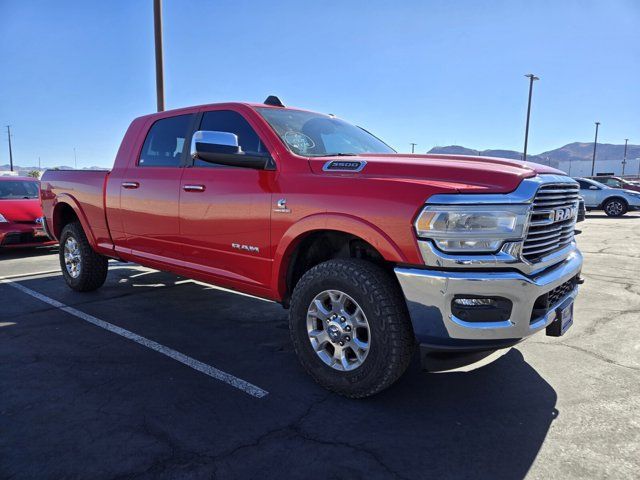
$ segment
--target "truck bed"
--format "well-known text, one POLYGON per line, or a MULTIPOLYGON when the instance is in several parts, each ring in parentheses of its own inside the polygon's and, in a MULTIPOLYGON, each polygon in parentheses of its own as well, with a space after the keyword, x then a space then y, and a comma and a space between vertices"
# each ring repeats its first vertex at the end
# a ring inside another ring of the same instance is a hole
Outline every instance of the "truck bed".
MULTIPOLYGON (((83 226, 84 230, 99 244, 105 246, 111 244, 105 213, 105 199, 104 195, 106 182, 111 171, 87 170, 47 170, 41 180, 41 194, 44 217, 50 222, 56 216, 64 213, 60 211, 54 211, 57 203, 63 199, 72 205, 83 226)), ((60 233, 47 224, 48 232, 58 239, 60 233)))

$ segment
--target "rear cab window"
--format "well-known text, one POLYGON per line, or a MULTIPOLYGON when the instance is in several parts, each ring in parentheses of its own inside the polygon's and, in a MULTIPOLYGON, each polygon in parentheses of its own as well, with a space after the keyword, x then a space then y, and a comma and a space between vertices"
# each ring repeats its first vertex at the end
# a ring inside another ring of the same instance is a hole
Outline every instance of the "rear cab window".
POLYGON ((157 120, 151 127, 144 142, 138 161, 138 166, 143 167, 153 167, 176 168, 181 165, 183 155, 185 154, 185 141, 190 130, 191 124, 194 118, 194 114, 186 114, 157 120))

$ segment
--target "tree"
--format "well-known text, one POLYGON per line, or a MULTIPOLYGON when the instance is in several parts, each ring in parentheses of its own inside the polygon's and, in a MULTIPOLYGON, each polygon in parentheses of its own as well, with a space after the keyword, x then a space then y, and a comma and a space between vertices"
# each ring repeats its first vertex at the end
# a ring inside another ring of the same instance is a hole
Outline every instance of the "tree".
POLYGON ((33 171, 29 171, 27 174, 28 177, 32 177, 38 179, 40 178, 41 172, 37 170, 31 170, 33 171))

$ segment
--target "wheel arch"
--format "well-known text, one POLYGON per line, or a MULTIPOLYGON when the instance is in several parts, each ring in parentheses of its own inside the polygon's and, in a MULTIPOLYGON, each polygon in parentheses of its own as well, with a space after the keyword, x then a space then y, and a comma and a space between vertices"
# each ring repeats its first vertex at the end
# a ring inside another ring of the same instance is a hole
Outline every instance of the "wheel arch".
POLYGON ((605 206, 609 201, 614 200, 621 200, 628 208, 629 204, 629 203, 627 199, 622 196, 618 194, 614 194, 604 199, 599 206, 600 209, 604 209, 605 206))
POLYGON ((59 239, 64 226, 74 221, 79 221, 91 246, 95 249, 97 245, 94 235, 86 218, 76 200, 68 194, 62 194, 58 196, 56 205, 54 206, 52 218, 52 233, 56 239, 59 239))
MULTIPOLYGON (((276 248, 274 256, 274 266, 272 276, 272 287, 281 301, 286 305, 292 290, 300 276, 299 265, 301 255, 305 252, 309 242, 340 239, 348 244, 350 253, 352 248, 363 249, 365 257, 373 259, 377 258, 381 264, 406 263, 406 258, 400 249, 384 232, 374 225, 359 218, 341 214, 317 214, 303 219, 294 224, 286 231, 276 248)), ((347 255, 343 252, 336 255, 320 255, 321 261, 347 255)), ((336 253, 335 250, 327 253, 336 253)))

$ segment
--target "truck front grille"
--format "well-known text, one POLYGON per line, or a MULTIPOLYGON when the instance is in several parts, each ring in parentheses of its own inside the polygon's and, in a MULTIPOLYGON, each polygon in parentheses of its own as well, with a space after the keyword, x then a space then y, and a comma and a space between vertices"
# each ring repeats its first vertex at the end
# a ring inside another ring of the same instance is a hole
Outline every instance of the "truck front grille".
POLYGON ((579 191, 579 185, 571 183, 558 183, 556 184, 545 184, 540 187, 534 199, 532 209, 528 233, 523 245, 522 257, 534 264, 544 256, 564 248, 573 241, 577 211, 579 191), (569 218, 565 218, 570 213, 569 218))

